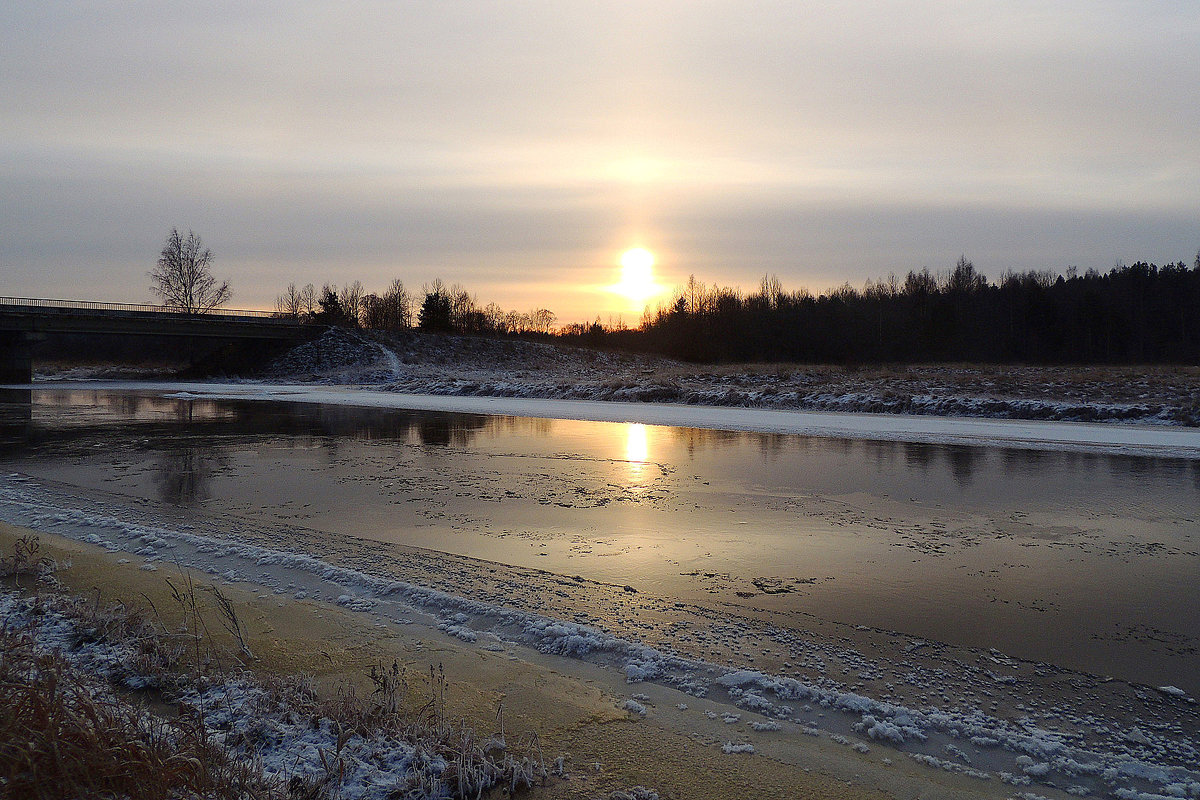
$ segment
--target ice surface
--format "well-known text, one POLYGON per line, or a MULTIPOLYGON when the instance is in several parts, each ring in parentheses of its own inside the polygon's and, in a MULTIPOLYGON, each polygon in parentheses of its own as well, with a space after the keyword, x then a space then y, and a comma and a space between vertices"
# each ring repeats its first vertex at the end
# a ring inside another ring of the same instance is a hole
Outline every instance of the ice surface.
POLYGON ((291 384, 147 382, 88 382, 87 388, 180 393, 215 399, 276 400, 333 405, 662 425, 726 430, 941 444, 993 445, 1020 448, 1200 458, 1200 429, 1175 426, 1086 423, 860 413, 815 412, 753 408, 711 407, 661 403, 412 394, 367 389, 291 384))

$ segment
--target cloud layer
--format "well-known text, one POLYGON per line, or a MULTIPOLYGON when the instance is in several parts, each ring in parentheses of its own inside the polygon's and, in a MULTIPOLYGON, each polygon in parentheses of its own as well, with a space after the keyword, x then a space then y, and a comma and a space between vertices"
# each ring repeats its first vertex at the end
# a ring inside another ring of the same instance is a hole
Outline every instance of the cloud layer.
POLYGON ((813 289, 924 266, 943 268, 965 252, 984 270, 1111 266, 1116 259, 1190 260, 1200 243, 1200 150, 1197 146, 1200 12, 1191 2, 946 3, 712 3, 297 3, 270 5, 214 2, 177 8, 154 4, 11 4, 0 12, 0 293, 144 299, 146 270, 172 225, 202 234, 235 284, 235 305, 266 305, 288 281, 387 283, 395 275, 414 286, 439 275, 508 306, 549 305, 567 320, 627 311, 596 288, 613 282, 619 251, 635 244, 655 249, 668 284, 694 273, 706 280, 752 286, 765 271, 813 289))

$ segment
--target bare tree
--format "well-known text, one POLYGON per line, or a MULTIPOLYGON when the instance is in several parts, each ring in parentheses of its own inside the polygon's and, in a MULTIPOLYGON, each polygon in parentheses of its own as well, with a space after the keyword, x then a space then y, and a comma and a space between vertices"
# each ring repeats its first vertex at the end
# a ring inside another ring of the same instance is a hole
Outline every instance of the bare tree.
POLYGON ((385 327, 393 329, 411 328, 412 318, 412 300, 400 279, 396 277, 381 297, 385 314, 385 327))
POLYGON ((348 323, 353 326, 357 326, 361 323, 362 303, 365 292, 363 286, 360 281, 356 280, 354 282, 343 287, 338 298, 348 323))
POLYGON ((454 329, 460 331, 467 331, 472 328, 471 317, 477 309, 477 301, 464 287, 456 283, 449 288, 448 296, 450 304, 451 324, 454 329))
POLYGON ((183 238, 176 229, 172 229, 154 269, 148 273, 152 280, 151 292, 160 297, 166 307, 187 313, 206 313, 230 300, 232 293, 227 280, 218 284, 211 272, 213 255, 193 232, 189 231, 187 237, 183 238))
POLYGON ((399 330, 411 327, 412 307, 411 299, 401 280, 396 278, 381 295, 373 293, 364 295, 361 301, 360 321, 362 326, 369 329, 386 330, 399 330))
POLYGON ((290 283, 285 292, 276 298, 275 309, 277 315, 295 319, 299 319, 304 312, 304 303, 302 291, 297 289, 295 283, 290 283))
MULTIPOLYGON (((703 282, 697 280, 694 275, 689 275, 687 283, 684 288, 684 294, 687 299, 687 312, 694 315, 701 313, 704 297, 706 293, 706 288, 703 282)), ((767 280, 764 276, 764 282, 767 280)))
POLYGON ((312 283, 308 283, 300 290, 299 297, 299 301, 300 313, 306 318, 311 318, 317 311, 317 300, 315 288, 312 283))
POLYGON ((532 332, 544 334, 549 334, 553 329, 557 319, 555 314, 551 311, 543 308, 539 308, 529 313, 530 325, 532 332))
POLYGON ((505 317, 505 324, 509 332, 517 334, 526 332, 529 328, 529 315, 513 310, 508 312, 505 317))
POLYGON ((508 332, 505 310, 495 303, 489 303, 483 310, 486 322, 491 331, 498 333, 504 333, 508 332))
POLYGON ((387 328, 386 321, 387 316, 384 301, 380 296, 374 293, 367 293, 361 299, 360 323, 363 328, 377 330, 387 328))

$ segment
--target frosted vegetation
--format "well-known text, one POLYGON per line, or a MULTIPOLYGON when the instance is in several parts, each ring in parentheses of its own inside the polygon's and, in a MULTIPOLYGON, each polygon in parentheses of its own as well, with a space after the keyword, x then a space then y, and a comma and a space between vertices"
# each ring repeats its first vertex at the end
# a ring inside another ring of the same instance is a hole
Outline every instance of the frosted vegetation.
POLYGON ((334 328, 280 357, 265 370, 264 376, 277 381, 360 385, 397 392, 441 395, 669 403, 706 406, 1094 422, 1133 422, 1166 425, 1200 426, 1200 368, 1185 368, 911 366, 864 368, 776 365, 703 367, 655 357, 519 340, 407 332, 369 332, 334 328))
MULTIPOLYGON (((44 584, 33 597, 0 588, 0 742, 0 783, 6 796, 40 798, 99 796, 259 798, 470 798, 502 786, 510 795, 549 777, 534 735, 527 734, 508 745, 500 718, 498 731, 480 738, 472 728, 446 716, 446 679, 439 673, 409 675, 397 664, 372 668, 369 677, 374 691, 362 695, 349 683, 333 696, 319 694, 308 678, 260 676, 239 665, 248 652, 243 640, 241 652, 222 652, 208 634, 215 612, 232 631, 240 626, 235 609, 217 587, 196 585, 189 575, 175 575, 174 590, 180 627, 166 628, 161 619, 63 594, 44 584), (151 701, 173 703, 179 714, 156 713, 151 701)), ((44 559, 31 560, 19 549, 38 546, 26 538, 3 572, 35 574, 54 583, 44 559)))

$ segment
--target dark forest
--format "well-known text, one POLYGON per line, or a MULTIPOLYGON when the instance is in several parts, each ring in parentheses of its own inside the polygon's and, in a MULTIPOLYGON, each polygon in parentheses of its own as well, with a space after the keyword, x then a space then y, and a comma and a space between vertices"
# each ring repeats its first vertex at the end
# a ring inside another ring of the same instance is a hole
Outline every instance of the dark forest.
POLYGON ((602 323, 555 325, 555 314, 541 307, 527 313, 503 310, 493 303, 483 308, 465 288, 436 281, 413 297, 397 279, 383 295, 365 294, 357 281, 339 291, 328 285, 318 294, 311 284, 298 291, 293 284, 276 302, 277 313, 314 323, 378 329, 405 329, 414 325, 425 331, 491 336, 509 336, 663 355, 687 361, 710 363, 781 362, 844 364, 946 362, 1072 364, 1200 364, 1200 252, 1191 268, 1181 261, 1160 266, 1142 261, 1107 271, 1087 270, 1008 272, 991 282, 965 256, 950 270, 935 273, 927 268, 868 282, 861 291, 849 284, 817 295, 805 290, 786 291, 777 277, 765 276, 756 292, 707 285, 693 277, 674 293, 670 302, 646 313, 637 328, 602 323))
POLYGON ((746 295, 732 289, 706 286, 692 278, 670 304, 647 316, 639 329, 609 330, 599 325, 566 327, 563 338, 604 346, 663 354, 688 361, 709 362, 786 361, 808 363, 915 362, 1060 363, 1200 363, 1200 253, 1192 269, 1182 262, 1160 266, 1144 262, 1118 266, 1108 272, 1068 270, 1066 276, 1045 272, 1010 273, 991 283, 964 257, 952 270, 936 275, 927 269, 868 283, 861 291, 849 285, 816 296, 804 291, 785 291, 776 278, 764 278, 759 291, 746 295))

